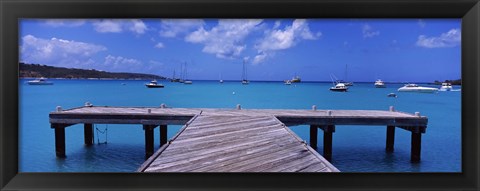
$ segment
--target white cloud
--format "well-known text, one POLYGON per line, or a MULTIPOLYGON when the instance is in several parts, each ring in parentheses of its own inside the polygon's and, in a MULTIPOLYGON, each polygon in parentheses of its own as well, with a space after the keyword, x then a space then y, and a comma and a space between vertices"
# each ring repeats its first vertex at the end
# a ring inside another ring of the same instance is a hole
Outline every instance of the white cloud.
POLYGON ((234 58, 239 56, 247 47, 244 41, 247 36, 263 21, 256 19, 245 20, 225 19, 223 20, 219 20, 218 24, 209 30, 202 27, 186 36, 185 41, 193 43, 199 43, 204 45, 203 52, 207 53, 214 54, 219 58, 234 58))
POLYGON ((97 21, 93 23, 93 24, 95 31, 102 33, 119 33, 123 31, 122 28, 120 20, 100 20, 102 21, 97 21))
POLYGON ((428 37, 424 35, 420 35, 417 40, 416 45, 420 47, 431 48, 432 48, 454 47, 459 45, 461 41, 461 33, 460 29, 456 28, 458 29, 452 29, 445 33, 443 33, 439 36, 435 37, 428 37))
POLYGON ((104 65, 101 67, 107 69, 110 71, 124 72, 125 71, 139 71, 143 68, 143 64, 141 61, 134 59, 129 58, 125 58, 121 56, 115 56, 109 55, 105 57, 104 65))
POLYGON ((94 30, 100 33, 120 33, 126 30, 130 31, 136 34, 143 34, 148 29, 146 25, 141 20, 137 19, 107 19, 103 20, 93 21, 94 30))
POLYGON ((364 39, 365 38, 372 38, 372 37, 380 35, 380 32, 378 30, 374 31, 372 27, 370 25, 366 24, 365 23, 362 27, 362 31, 364 39))
POLYGON ((78 27, 83 25, 87 22, 83 19, 46 19, 45 21, 44 19, 44 24, 48 26, 55 27, 78 27))
POLYGON ((46 39, 38 38, 32 35, 27 35, 22 37, 21 54, 21 59, 23 62, 30 63, 46 64, 48 65, 70 67, 81 67, 89 65, 95 62, 90 58, 99 52, 107 50, 107 48, 103 46, 89 43, 72 41, 72 40, 57 39, 57 38, 46 39))
POLYGON ((267 54, 264 52, 260 52, 259 54, 254 57, 253 62, 255 64, 261 63, 262 62, 267 58, 267 54))
POLYGON ((163 37, 168 37, 170 38, 175 37, 178 35, 183 35, 187 34, 192 31, 196 30, 203 26, 205 24, 203 20, 199 19, 162 19, 161 22, 161 28, 159 34, 163 37))
POLYGON ((160 49, 165 47, 163 43, 160 42, 156 44, 155 47, 155 48, 159 48, 160 49))
POLYGON ((147 27, 144 22, 138 19, 133 19, 135 20, 130 20, 131 23, 129 24, 130 26, 129 25, 129 30, 137 34, 141 34, 145 33, 145 32, 147 29, 147 27))
POLYGON ((257 64, 264 61, 274 51, 288 49, 295 46, 298 43, 303 40, 315 40, 321 37, 322 33, 318 32, 314 34, 310 29, 307 21, 303 19, 297 19, 292 22, 292 25, 287 26, 283 29, 275 29, 279 27, 276 23, 272 30, 266 30, 264 38, 254 47, 258 50, 258 55, 254 57, 253 63, 257 64))

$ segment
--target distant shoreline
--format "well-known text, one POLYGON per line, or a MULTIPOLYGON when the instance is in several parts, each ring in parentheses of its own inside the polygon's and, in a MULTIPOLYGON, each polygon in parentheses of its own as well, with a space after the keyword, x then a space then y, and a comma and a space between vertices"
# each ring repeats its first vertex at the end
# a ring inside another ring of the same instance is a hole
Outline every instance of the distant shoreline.
MULTIPOLYGON (((149 78, 45 78, 47 79, 64 80, 136 80, 140 81, 149 80, 153 80, 149 78)), ((35 77, 19 77, 19 79, 23 79, 27 80, 34 79, 39 79, 35 77)))
MULTIPOLYGON (((98 81, 102 80, 131 81, 149 81, 153 79, 147 78, 48 78, 46 79, 63 80, 93 80, 98 81)), ((291 85, 306 83, 333 83, 330 81, 303 81, 299 83, 294 83, 291 85)), ((256 82, 277 83, 285 83, 282 81, 276 81, 260 80, 256 81, 254 80, 250 80, 250 82, 256 82)), ((441 85, 441 83, 437 84, 433 82, 408 82, 409 83, 421 84, 436 85, 441 85)), ((372 84, 375 82, 373 81, 371 82, 353 82, 354 86, 356 84, 372 84)), ((214 82, 218 82, 218 80, 198 80, 192 79, 192 81, 214 82)), ((407 82, 390 82, 385 82, 385 84, 407 84, 407 82)), ((30 77, 19 77, 19 79, 28 80, 32 79, 36 79, 38 78, 30 77)), ((241 80, 223 80, 224 84, 226 82, 241 82, 241 80)), ((157 79, 157 81, 166 81, 170 82, 170 79, 166 78, 168 79, 157 79)), ((451 84, 454 85, 460 85, 461 87, 461 84, 451 84)), ((171 82, 174 83, 179 83, 177 82, 171 82)))

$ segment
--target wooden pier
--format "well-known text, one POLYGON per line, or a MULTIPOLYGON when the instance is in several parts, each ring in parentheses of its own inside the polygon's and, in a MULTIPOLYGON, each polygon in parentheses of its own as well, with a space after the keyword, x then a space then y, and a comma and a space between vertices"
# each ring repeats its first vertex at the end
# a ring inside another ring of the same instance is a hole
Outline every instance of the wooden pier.
POLYGON ((65 128, 77 124, 84 124, 84 137, 86 146, 93 144, 93 131, 92 124, 140 124, 145 132, 145 154, 148 160, 137 170, 143 172, 192 172, 203 171, 226 172, 244 172, 255 171, 278 172, 282 171, 335 172, 339 170, 328 162, 332 157, 332 141, 336 126, 343 125, 386 126, 386 152, 393 152, 394 147, 395 127, 411 131, 411 162, 420 162, 421 144, 421 134, 425 133, 428 120, 425 116, 394 111, 391 107, 389 111, 368 110, 310 110, 241 109, 238 105, 236 109, 186 108, 167 108, 163 105, 160 107, 124 107, 88 106, 63 110, 58 107, 56 111, 50 113, 51 128, 55 129, 55 144, 57 157, 65 157, 65 128), (310 125, 310 146, 296 136, 287 126, 310 125), (180 132, 169 141, 166 136, 168 125, 184 125, 180 132), (316 152, 318 128, 322 130, 324 136, 322 157, 316 152), (161 148, 154 153, 154 132, 155 127, 159 127, 161 148))

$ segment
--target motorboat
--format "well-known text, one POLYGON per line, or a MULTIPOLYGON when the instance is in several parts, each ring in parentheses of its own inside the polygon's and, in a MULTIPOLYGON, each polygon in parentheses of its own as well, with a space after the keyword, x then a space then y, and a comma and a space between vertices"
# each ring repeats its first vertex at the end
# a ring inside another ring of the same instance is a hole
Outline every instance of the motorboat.
POLYGON ((349 89, 348 88, 345 84, 341 83, 337 83, 336 85, 335 83, 335 86, 330 88, 331 91, 345 92, 349 89))
POLYGON ((286 85, 291 85, 292 83, 292 81, 291 80, 287 80, 283 83, 286 85))
POLYGON ((192 81, 190 80, 186 80, 185 79, 184 84, 192 84, 192 81))
POLYGON ((438 90, 438 88, 426 87, 419 86, 416 84, 406 84, 406 85, 398 89, 399 92, 413 92, 430 93, 437 92, 438 90))
POLYGON ((145 84, 147 88, 164 88, 164 85, 160 84, 158 84, 156 80, 152 80, 152 81, 146 84, 145 84))
POLYGON ((379 80, 376 80, 374 84, 376 88, 386 88, 385 84, 381 79, 377 79, 379 80))
POLYGON ((30 85, 53 85, 53 82, 47 81, 46 82, 46 78, 45 78, 41 77, 43 78, 38 78, 34 80, 33 80, 26 82, 30 85))
POLYGON ((452 84, 450 83, 442 83, 442 85, 439 90, 440 91, 451 91, 452 89, 452 84))

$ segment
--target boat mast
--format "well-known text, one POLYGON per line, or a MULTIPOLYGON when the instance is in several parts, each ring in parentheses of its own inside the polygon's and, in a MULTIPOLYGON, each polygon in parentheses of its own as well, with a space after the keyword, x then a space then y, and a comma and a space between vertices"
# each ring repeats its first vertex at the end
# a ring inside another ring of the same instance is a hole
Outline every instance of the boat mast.
POLYGON ((245 59, 244 58, 243 63, 242 77, 242 81, 246 80, 247 76, 245 63, 245 59))
POLYGON ((187 77, 187 64, 185 61, 185 68, 184 66, 185 74, 184 80, 188 80, 187 77))
POLYGON ((184 81, 184 73, 183 75, 184 72, 183 67, 183 63, 181 63, 180 73, 181 71, 180 76, 180 80, 183 81, 184 81))
POLYGON ((346 64, 345 75, 345 82, 348 82, 348 72, 347 74, 348 70, 348 64, 346 64))

